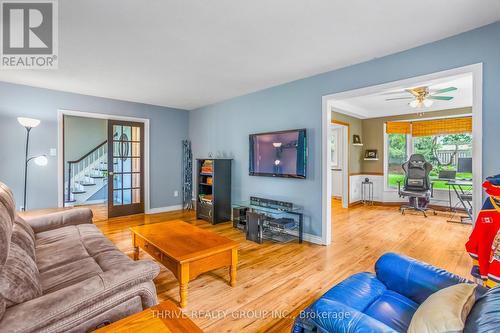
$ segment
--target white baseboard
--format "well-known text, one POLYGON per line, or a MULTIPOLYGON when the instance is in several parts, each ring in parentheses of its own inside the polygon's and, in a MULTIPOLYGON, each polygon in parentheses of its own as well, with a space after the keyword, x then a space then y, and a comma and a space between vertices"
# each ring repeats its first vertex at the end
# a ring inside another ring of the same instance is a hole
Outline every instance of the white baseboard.
POLYGON ((321 237, 322 236, 313 235, 306 233, 304 233, 303 236, 303 240, 308 242, 320 245, 324 245, 323 241, 321 237))
POLYGON ((179 204, 180 205, 176 205, 164 207, 151 208, 144 213, 148 214, 154 214, 173 211, 180 210, 182 210, 183 206, 179 204))
MULTIPOLYGON (((316 244, 320 245, 324 245, 321 236, 314 235, 306 233, 303 233, 303 241, 305 241, 316 244)), ((298 237, 298 230, 286 230, 285 232, 288 234, 294 235, 294 236, 298 237)))

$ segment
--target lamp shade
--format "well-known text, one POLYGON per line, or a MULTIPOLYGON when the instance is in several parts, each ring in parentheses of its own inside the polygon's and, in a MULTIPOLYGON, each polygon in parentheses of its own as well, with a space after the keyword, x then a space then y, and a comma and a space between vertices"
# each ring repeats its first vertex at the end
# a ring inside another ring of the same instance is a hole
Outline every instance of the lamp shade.
POLYGON ((40 124, 40 120, 31 118, 23 117, 18 117, 17 119, 19 123, 23 126, 27 128, 32 128, 36 127, 40 124))
POLYGON ((423 103, 425 107, 429 107, 433 105, 433 101, 428 99, 425 99, 423 102, 423 103))
POLYGON ((48 164, 48 160, 46 156, 44 155, 42 155, 35 158, 34 159, 35 164, 39 165, 40 166, 46 166, 48 164))
POLYGON ((415 99, 416 100, 412 100, 409 104, 410 107, 414 108, 418 107, 419 103, 419 101, 415 99))

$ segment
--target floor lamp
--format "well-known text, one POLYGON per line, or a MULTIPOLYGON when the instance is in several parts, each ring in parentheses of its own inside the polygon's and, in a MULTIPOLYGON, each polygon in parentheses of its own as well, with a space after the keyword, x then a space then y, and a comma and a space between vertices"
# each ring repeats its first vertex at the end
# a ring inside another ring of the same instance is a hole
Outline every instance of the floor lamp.
POLYGON ((35 156, 28 158, 29 150, 29 139, 30 133, 32 128, 36 127, 40 124, 40 120, 31 118, 21 117, 16 118, 20 124, 25 128, 27 132, 26 139, 25 156, 24 175, 24 183, 23 202, 22 211, 26 210, 27 186, 28 163, 32 160, 38 165, 43 166, 47 165, 48 161, 46 155, 35 156))

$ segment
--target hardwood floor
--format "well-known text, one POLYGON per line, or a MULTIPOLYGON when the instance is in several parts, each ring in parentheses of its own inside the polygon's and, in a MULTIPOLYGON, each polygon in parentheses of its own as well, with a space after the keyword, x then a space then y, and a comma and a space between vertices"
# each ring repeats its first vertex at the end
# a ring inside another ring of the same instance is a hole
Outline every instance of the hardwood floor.
MULTIPOLYGON (((464 248, 464 244, 471 230, 471 226, 446 223, 446 215, 430 216, 426 219, 420 214, 407 213, 403 217, 396 207, 360 206, 344 209, 334 200, 332 219, 333 227, 332 244, 327 247, 306 243, 282 244, 266 243, 261 245, 246 241, 243 234, 228 223, 213 226, 203 221, 196 220, 193 213, 174 212, 151 215, 136 215, 97 221, 96 225, 123 251, 132 257, 133 251, 129 227, 175 219, 181 219, 200 227, 215 231, 240 243, 237 287, 230 287, 227 282, 227 269, 220 269, 203 275, 189 284, 190 301, 184 312, 206 332, 289 332, 294 316, 332 286, 353 273, 372 270, 376 259, 385 252, 392 251, 405 254, 444 268, 465 277, 469 277, 470 261, 464 248)), ((178 302, 178 282, 172 274, 163 267, 160 274, 155 280, 159 299, 178 302)), ((141 251, 140 258, 151 258, 141 251)))
MULTIPOLYGON (((233 228, 231 223, 225 223, 214 226, 204 221, 196 220, 193 212, 173 212, 150 215, 141 214, 107 219, 103 206, 91 206, 94 212, 94 223, 124 252, 133 258, 133 250, 131 234, 128 227, 179 219, 209 229, 240 243, 237 285, 233 288, 227 283, 228 269, 219 269, 202 275, 189 283, 189 304, 183 311, 206 332, 289 332, 295 316, 327 290, 340 281, 354 273, 362 271, 373 271, 373 265, 379 256, 390 251, 405 254, 443 268, 465 277, 470 277, 470 259, 463 247, 471 231, 471 226, 446 222, 446 212, 425 218, 420 214, 409 212, 403 216, 396 207, 358 205, 347 209, 342 209, 338 200, 332 200, 332 245, 321 246, 308 243, 278 244, 267 242, 261 245, 246 240, 243 233, 233 228)), ((172 273, 163 267, 155 282, 159 299, 178 302, 178 283, 172 273)), ((141 250, 140 258, 152 258, 141 250)), ((41 211, 23 213, 22 215, 39 214, 41 211)))

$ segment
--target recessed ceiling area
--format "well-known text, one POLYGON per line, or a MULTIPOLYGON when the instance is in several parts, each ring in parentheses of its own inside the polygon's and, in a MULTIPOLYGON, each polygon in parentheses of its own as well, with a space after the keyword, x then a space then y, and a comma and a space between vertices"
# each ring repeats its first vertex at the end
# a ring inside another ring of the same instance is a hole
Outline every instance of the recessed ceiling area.
POLYGON ((411 86, 401 86, 366 95, 332 101, 332 108, 339 111, 361 119, 391 116, 406 114, 413 114, 419 112, 426 112, 467 107, 471 107, 473 100, 473 84, 472 73, 446 77, 429 81, 425 81, 419 82, 411 86), (416 88, 414 87, 427 87, 431 94, 447 88, 456 88, 456 90, 438 93, 434 96, 447 97, 453 97, 449 100, 433 100, 433 104, 429 107, 415 108, 408 105, 415 98, 406 89, 416 88))
POLYGON ((185 109, 193 109, 280 84, 391 54, 435 41, 500 20, 500 1, 496 0, 419 0, 417 11, 414 3, 398 0, 367 1, 363 0, 274 1, 256 0, 179 1, 166 0, 135 1, 131 0, 73 0, 59 2, 59 68, 55 70, 0 70, 0 81, 9 82, 90 95, 185 109))

